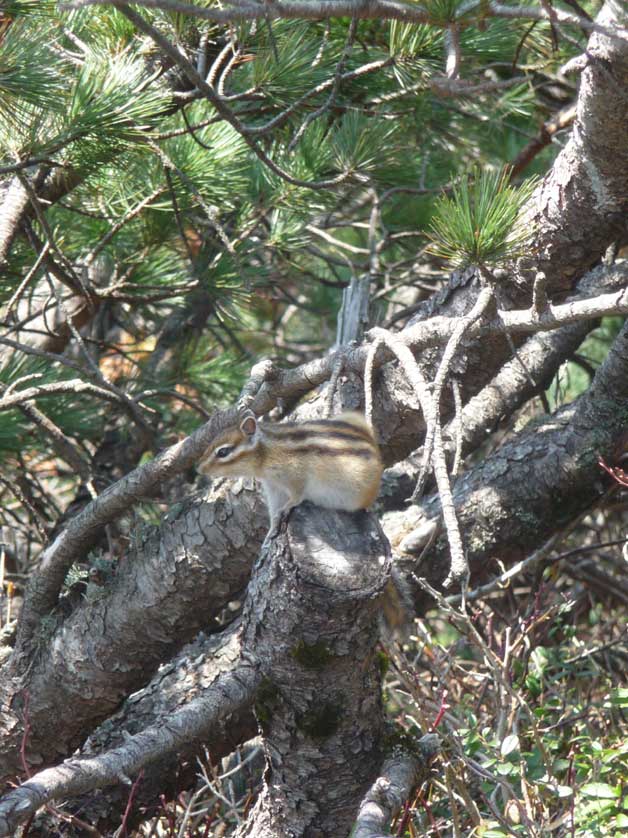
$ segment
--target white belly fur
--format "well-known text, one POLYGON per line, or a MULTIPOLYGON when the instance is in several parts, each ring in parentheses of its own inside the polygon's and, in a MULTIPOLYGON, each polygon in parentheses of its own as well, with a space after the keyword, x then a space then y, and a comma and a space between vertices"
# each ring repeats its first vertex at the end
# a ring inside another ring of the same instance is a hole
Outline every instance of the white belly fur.
POLYGON ((336 481, 329 481, 326 485, 316 480, 307 480, 303 497, 318 505, 326 508, 346 510, 350 511, 358 508, 359 503, 354 486, 349 485, 344 475, 338 474, 336 481))

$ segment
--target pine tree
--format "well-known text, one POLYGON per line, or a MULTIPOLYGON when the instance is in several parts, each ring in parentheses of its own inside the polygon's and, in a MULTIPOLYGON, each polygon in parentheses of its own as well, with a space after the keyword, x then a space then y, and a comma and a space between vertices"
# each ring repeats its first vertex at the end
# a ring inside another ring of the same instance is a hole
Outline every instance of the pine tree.
MULTIPOLYGON (((429 383, 401 399, 417 424, 406 434, 386 427, 388 389, 376 381, 371 405, 387 465, 400 462, 424 440, 422 469, 407 467, 399 482, 417 500, 427 490, 422 515, 442 502, 446 534, 420 546, 455 563, 443 479, 480 445, 477 429, 456 440, 453 416, 524 350, 526 327, 514 322, 508 340, 491 325, 495 312, 534 308, 537 326, 549 318, 547 292, 559 303, 612 243, 625 244, 609 220, 625 211, 625 194, 608 211, 576 252, 554 269, 539 197, 573 128, 581 57, 589 38, 606 39, 616 53, 615 90, 626 76, 626 28, 615 2, 588 0, 521 7, 463 0, 428 0, 399 9, 385 2, 323 4, 186 4, 14 0, 0 4, 0 537, 3 606, 0 628, 25 604, 7 678, 20 679, 82 601, 100 602, 131 551, 144 552, 195 505, 192 459, 128 489, 118 513, 86 526, 82 549, 70 559, 51 602, 24 588, 24 579, 36 580, 43 550, 57 543, 124 478, 188 435, 219 410, 230 416, 254 364, 269 358, 278 370, 311 363, 293 389, 268 375, 260 399, 282 419, 314 385, 357 372, 348 339, 366 340, 359 362, 367 380, 384 356, 404 360, 393 336, 438 314, 467 318, 414 349, 429 383)), ((621 328, 622 301, 572 360, 587 331, 535 379, 526 367, 517 408, 539 395, 540 415, 596 392, 587 388, 621 328), (568 385, 555 375, 569 358, 568 385)), ((43 741, 33 748, 45 762, 72 754, 118 701, 149 682, 160 662, 147 656, 145 668, 105 700, 107 707, 62 736, 55 754, 43 741)), ((245 581, 226 581, 209 617, 200 616, 164 642, 163 661, 203 628, 217 633, 245 581)), ((625 98, 619 96, 612 134, 618 169, 625 158, 625 98)), ((531 524, 517 532, 527 556, 554 530, 531 524)), ((471 561, 471 581, 487 555, 459 536, 471 561)), ((608 456, 619 435, 609 430, 589 458, 608 456)), ((579 517, 591 497, 566 508, 562 527, 579 517)), ((0 762, 0 775, 14 772, 16 748, 0 762)), ((0 731, 19 736, 8 712, 0 731)), ((416 609, 425 608, 425 591, 412 590, 416 609)), ((354 381, 333 402, 344 406, 354 381)), ((15 679, 4 696, 8 708, 15 694, 15 679)), ((456 501, 462 531, 471 526, 456 501)), ((591 285, 593 296, 618 287, 591 285)))

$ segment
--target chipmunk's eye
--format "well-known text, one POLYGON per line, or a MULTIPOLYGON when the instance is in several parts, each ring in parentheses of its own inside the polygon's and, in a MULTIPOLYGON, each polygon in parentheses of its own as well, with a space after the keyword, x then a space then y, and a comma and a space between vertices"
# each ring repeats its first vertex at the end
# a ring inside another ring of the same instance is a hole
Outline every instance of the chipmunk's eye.
POLYGON ((234 446, 227 445, 221 447, 217 449, 215 454, 216 458, 222 459, 227 457, 234 449, 234 446))

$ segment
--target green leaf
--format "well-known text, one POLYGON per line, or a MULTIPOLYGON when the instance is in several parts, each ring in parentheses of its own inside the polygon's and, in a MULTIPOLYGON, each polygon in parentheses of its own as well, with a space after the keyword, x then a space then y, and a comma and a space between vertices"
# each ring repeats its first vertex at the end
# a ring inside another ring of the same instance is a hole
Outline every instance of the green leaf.
POLYGON ((63 109, 63 90, 62 63, 50 48, 54 37, 54 28, 41 23, 35 31, 27 19, 19 19, 12 22, 2 38, 0 48, 0 119, 6 123, 5 129, 15 129, 20 133, 24 132, 33 115, 33 109, 43 107, 53 111, 63 109))
POLYGON ((608 785, 610 784, 599 782, 593 782, 582 786, 579 791, 584 796, 600 799, 619 799, 621 791, 619 786, 615 787, 608 785))
POLYGON ((43 17, 53 15, 56 4, 54 0, 4 0, 0 5, 0 11, 4 17, 16 19, 15 18, 26 15, 43 17))
POLYGON ((520 750, 520 746, 519 737, 515 734, 511 734, 506 736, 502 742, 500 750, 502 757, 505 757, 514 752, 520 750))
POLYGON ((458 265, 474 264, 481 265, 515 257, 522 252, 523 244, 530 234, 530 228, 520 216, 521 209, 529 199, 537 183, 533 178, 517 189, 509 184, 509 174, 507 170, 480 171, 475 169, 471 174, 461 179, 452 189, 452 197, 443 196, 436 204, 435 216, 431 224, 432 251, 458 265))
POLYGON ((147 84, 148 76, 144 60, 129 54, 113 54, 93 49, 87 56, 76 80, 66 118, 69 125, 67 132, 72 138, 90 140, 90 146, 97 142, 102 144, 131 142, 142 137, 145 124, 157 115, 168 99, 167 93, 155 80, 147 84))
POLYGON ((339 125, 335 128, 330 137, 333 159, 338 170, 342 172, 353 171, 366 172, 374 169, 381 164, 384 158, 394 153, 396 146, 393 140, 396 130, 394 122, 381 120, 377 122, 355 112, 349 112, 344 117, 339 125))
POLYGON ((615 707, 628 708, 628 688, 619 687, 611 691, 610 696, 610 701, 611 705, 615 707))
POLYGON ((459 13, 462 8, 468 5, 468 0, 423 0, 423 6, 429 15, 430 23, 439 26, 443 26, 459 18, 459 13))

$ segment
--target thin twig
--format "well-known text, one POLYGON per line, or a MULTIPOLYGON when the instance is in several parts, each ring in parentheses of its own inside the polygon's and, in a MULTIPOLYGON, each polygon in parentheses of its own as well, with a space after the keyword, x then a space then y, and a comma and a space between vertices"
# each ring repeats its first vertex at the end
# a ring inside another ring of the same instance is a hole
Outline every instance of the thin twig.
MULTIPOLYGON (((461 317, 445 348, 433 385, 433 397, 436 415, 440 416, 440 404, 441 396, 449 370, 459 346, 470 327, 475 323, 480 320, 494 297, 494 289, 487 285, 481 290, 475 303, 467 314, 461 317)), ((419 478, 411 499, 414 503, 422 494, 427 478, 431 461, 436 427, 428 424, 426 432, 422 462, 419 478)))
POLYGON ((452 22, 445 30, 444 37, 444 41, 446 53, 446 74, 449 79, 456 79, 459 74, 461 60, 460 49, 460 32, 458 24, 452 22))
POLYGON ((34 276, 49 252, 51 245, 47 239, 44 243, 39 255, 37 257, 35 262, 14 293, 7 304, 5 317, 8 318, 13 308, 19 301, 29 283, 34 276))
POLYGON ((397 357, 415 392, 421 406, 426 424, 434 426, 433 451, 433 467, 441 504, 442 513, 449 544, 451 561, 450 571, 444 583, 446 588, 455 582, 460 583, 464 591, 467 583, 469 572, 454 504, 446 463, 440 422, 435 402, 430 393, 429 386, 410 349, 397 336, 378 328, 370 330, 374 338, 380 338, 397 357))
POLYGON ((292 151, 296 146, 310 124, 321 116, 332 107, 339 89, 345 64, 349 56, 354 42, 358 24, 357 18, 353 17, 350 23, 346 41, 342 52, 337 64, 333 79, 331 90, 327 99, 320 107, 308 115, 299 128, 288 145, 288 151, 292 151))
POLYGON ((454 404, 454 424, 455 450, 454 459, 451 470, 451 477, 454 478, 458 475, 462 460, 463 428, 462 400, 460 382, 456 379, 452 379, 451 385, 454 404))
POLYGON ((141 201, 133 208, 126 213, 123 217, 116 221, 103 237, 99 240, 85 258, 85 265, 90 265, 96 257, 116 235, 120 229, 134 218, 157 197, 165 191, 164 187, 159 187, 141 201))

